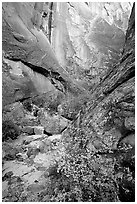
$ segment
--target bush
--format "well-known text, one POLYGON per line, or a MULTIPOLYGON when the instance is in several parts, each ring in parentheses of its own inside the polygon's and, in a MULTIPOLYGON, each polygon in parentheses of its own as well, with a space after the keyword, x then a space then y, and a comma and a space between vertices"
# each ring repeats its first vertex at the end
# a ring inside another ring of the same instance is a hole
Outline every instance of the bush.
POLYGON ((11 138, 13 140, 17 138, 20 134, 21 131, 20 128, 11 121, 7 121, 9 120, 2 122, 2 141, 6 141, 10 139, 11 138))
POLYGON ((60 161, 58 165, 58 172, 60 173, 58 177, 51 177, 51 186, 49 186, 49 192, 47 192, 50 196, 50 201, 57 202, 118 202, 116 183, 115 182, 114 170, 115 160, 112 158, 107 157, 94 153, 88 152, 81 144, 86 141, 87 137, 84 133, 80 132, 76 133, 73 132, 73 139, 69 138, 68 145, 66 149, 66 154, 60 161))

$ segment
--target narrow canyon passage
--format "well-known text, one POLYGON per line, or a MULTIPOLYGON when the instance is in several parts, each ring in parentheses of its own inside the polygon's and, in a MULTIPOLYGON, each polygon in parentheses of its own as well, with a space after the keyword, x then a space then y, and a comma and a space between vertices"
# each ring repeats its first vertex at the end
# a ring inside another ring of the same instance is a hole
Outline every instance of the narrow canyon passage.
POLYGON ((2 202, 135 202, 135 197, 135 3, 128 2, 8 2, 2 2, 2 9, 2 202))

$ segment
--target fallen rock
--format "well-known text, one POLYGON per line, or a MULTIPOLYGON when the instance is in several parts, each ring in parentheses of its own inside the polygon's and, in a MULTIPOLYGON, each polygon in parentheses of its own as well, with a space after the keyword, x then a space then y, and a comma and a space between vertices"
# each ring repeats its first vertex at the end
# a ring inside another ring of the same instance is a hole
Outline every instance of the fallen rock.
POLYGON ((34 134, 34 130, 33 127, 29 126, 26 126, 22 128, 22 132, 27 133, 29 135, 33 135, 34 134))
POLYGON ((135 117, 129 117, 125 118, 125 127, 130 130, 135 130, 135 117))
POLYGON ((40 135, 44 134, 44 127, 40 126, 34 126, 33 129, 34 127, 34 131, 35 135, 40 135))
POLYGON ((42 146, 41 144, 39 148, 40 152, 41 153, 46 153, 50 151, 51 149, 51 141, 47 139, 46 139, 42 141, 42 146))
POLYGON ((68 125, 68 120, 64 118, 63 117, 58 115, 54 115, 50 116, 47 112, 44 112, 40 119, 40 122, 42 126, 44 126, 45 133, 46 132, 52 134, 60 134, 68 125))

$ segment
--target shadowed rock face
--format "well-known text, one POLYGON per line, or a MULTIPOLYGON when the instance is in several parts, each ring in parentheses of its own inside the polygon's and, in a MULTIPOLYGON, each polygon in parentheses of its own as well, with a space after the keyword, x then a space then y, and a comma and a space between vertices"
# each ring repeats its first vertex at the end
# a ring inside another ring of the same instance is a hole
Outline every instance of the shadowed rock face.
MULTIPOLYGON (((37 93, 42 92, 42 93, 53 90, 55 88, 50 84, 52 83, 56 88, 62 92, 65 92, 66 89, 75 94, 83 93, 84 89, 71 80, 68 74, 59 64, 52 49, 46 36, 42 30, 40 30, 40 26, 41 14, 43 7, 43 3, 36 3, 36 5, 33 3, 3 3, 2 7, 3 11, 3 20, 2 24, 3 38, 2 48, 3 50, 3 57, 12 61, 14 61, 11 66, 19 66, 15 62, 20 63, 24 70, 23 71, 29 76, 22 79, 29 81, 31 89, 32 95, 34 95, 34 90, 35 88, 37 93), (45 85, 48 87, 47 90, 43 90, 45 85), (45 77, 45 82, 43 81, 45 77)), ((28 94, 20 93, 20 98, 28 97, 28 94)))

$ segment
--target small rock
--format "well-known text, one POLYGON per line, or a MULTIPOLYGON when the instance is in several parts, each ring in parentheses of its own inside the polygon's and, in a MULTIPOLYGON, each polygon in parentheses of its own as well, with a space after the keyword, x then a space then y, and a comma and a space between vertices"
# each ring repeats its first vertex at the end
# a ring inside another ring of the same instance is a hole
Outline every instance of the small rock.
POLYGON ((98 140, 94 140, 93 143, 94 147, 97 149, 102 149, 102 143, 98 140))
POLYGON ((29 157, 33 155, 34 156, 35 156, 39 153, 39 149, 37 148, 33 148, 29 147, 27 153, 28 158, 29 157))
POLYGON ((34 184, 32 184, 28 186, 27 190, 33 192, 33 193, 42 191, 45 187, 43 186, 45 185, 41 185, 36 183, 34 184))
POLYGON ((46 139, 42 141, 42 145, 39 146, 39 149, 41 153, 45 153, 51 150, 51 141, 47 139, 46 139))
POLYGON ((125 127, 130 130, 134 130, 135 128, 135 117, 128 117, 126 118, 125 119, 125 127))
POLYGON ((33 135, 34 133, 33 127, 29 126, 26 126, 22 128, 22 130, 23 132, 28 134, 29 135, 33 135))
POLYGON ((40 135, 44 134, 44 127, 40 126, 34 126, 34 131, 35 135, 40 135))

